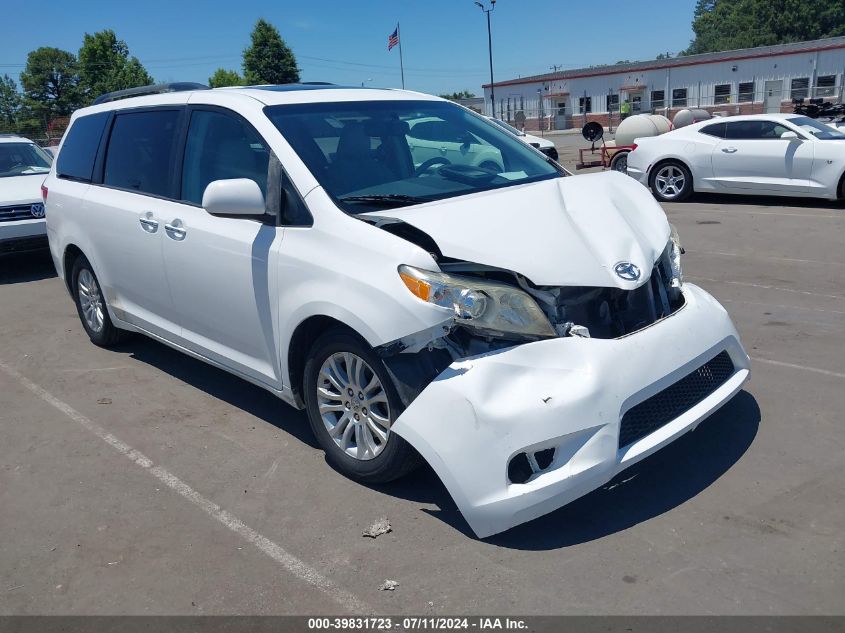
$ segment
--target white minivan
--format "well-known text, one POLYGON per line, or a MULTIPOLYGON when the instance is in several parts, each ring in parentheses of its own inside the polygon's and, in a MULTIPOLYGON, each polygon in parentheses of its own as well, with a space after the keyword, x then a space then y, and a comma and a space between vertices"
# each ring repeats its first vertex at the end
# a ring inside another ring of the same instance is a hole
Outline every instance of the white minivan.
POLYGON ((707 292, 682 280, 680 245, 658 203, 637 182, 616 172, 572 177, 557 164, 482 117, 443 99, 407 91, 343 88, 326 84, 160 92, 128 98, 118 92, 75 114, 44 187, 51 253, 92 342, 108 347, 128 331, 142 333, 272 391, 289 404, 303 409, 330 462, 350 477, 370 483, 395 479, 425 460, 440 477, 474 532, 483 538, 571 502, 693 428, 736 393, 749 376, 749 360, 726 311, 707 292), (502 163, 493 166, 442 156, 419 163, 409 146, 411 122, 437 122, 477 139, 465 151, 494 151, 502 163))

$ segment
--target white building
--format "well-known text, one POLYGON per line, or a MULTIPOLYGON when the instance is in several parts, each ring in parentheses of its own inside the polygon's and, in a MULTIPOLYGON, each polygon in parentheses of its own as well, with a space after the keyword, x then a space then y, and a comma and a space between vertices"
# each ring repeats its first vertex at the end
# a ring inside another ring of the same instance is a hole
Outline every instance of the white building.
MULTIPOLYGON (((729 114, 759 112, 791 111, 793 98, 823 98, 836 101, 842 101, 845 69, 845 36, 828 39, 632 63, 577 69, 494 82, 496 115, 519 124, 524 117, 526 127, 536 129, 541 123, 545 129, 579 127, 591 119, 607 125, 612 112, 614 121, 618 121, 621 103, 629 101, 631 113, 652 112, 671 115, 683 107, 700 107, 729 114)), ((484 90, 487 113, 490 109, 491 85, 485 83, 484 90)))

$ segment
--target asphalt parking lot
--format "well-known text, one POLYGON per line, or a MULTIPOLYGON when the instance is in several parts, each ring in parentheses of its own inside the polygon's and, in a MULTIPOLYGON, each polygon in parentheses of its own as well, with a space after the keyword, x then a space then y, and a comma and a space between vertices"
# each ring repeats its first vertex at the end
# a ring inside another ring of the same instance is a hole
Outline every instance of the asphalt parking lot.
MULTIPOLYGON (((845 207, 820 202, 702 196, 665 207, 686 246, 685 277, 712 292, 731 313, 752 358, 752 380, 733 400, 700 427, 598 491, 547 516, 483 541, 474 538, 437 478, 426 468, 394 484, 376 487, 357 485, 330 469, 310 435, 304 416, 258 388, 140 336, 111 351, 97 348, 87 341, 73 306, 46 253, 0 259, 0 614, 317 614, 359 612, 447 614, 845 614, 845 572, 845 433, 845 207), (388 516, 394 531, 371 540, 361 533, 380 516, 388 516), (378 591, 385 578, 399 581, 395 591, 378 591)), ((560 137, 564 161, 581 137, 560 137)))

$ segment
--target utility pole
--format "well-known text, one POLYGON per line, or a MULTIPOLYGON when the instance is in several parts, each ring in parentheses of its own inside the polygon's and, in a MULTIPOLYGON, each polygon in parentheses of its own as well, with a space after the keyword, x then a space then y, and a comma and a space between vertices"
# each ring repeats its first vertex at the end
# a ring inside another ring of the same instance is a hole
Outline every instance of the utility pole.
POLYGON ((491 110, 492 116, 496 117, 495 103, 493 69, 492 48, 492 42, 490 14, 494 9, 495 7, 496 0, 490 0, 490 7, 488 10, 482 2, 476 1, 475 3, 486 15, 487 20, 488 40, 489 65, 490 73, 491 101, 491 110))

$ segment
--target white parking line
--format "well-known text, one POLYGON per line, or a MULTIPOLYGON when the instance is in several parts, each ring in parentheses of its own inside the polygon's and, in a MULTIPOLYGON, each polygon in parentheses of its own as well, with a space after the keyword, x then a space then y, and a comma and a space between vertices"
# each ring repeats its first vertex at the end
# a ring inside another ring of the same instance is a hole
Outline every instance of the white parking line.
POLYGON ((843 296, 820 293, 809 291, 799 290, 774 286, 753 283, 711 278, 695 276, 687 276, 688 279, 702 281, 715 282, 736 285, 794 293, 799 294, 836 299, 845 299, 843 296))
POLYGON ((801 263, 829 265, 845 266, 845 262, 827 262, 823 261, 764 255, 733 253, 728 252, 710 251, 691 250, 687 252, 694 254, 701 254, 740 258, 760 259, 780 261, 794 263, 801 263))
POLYGON ((21 374, 0 359, 0 369, 16 380, 28 390, 90 432, 158 479, 162 483, 236 534, 256 547, 295 577, 320 590, 349 611, 360 614, 375 613, 372 608, 351 593, 339 587, 312 567, 288 552, 282 547, 251 528, 239 519, 193 489, 189 485, 130 446, 99 425, 21 374))
POLYGON ((802 370, 845 379, 845 373, 841 373, 823 369, 807 366, 757 357, 752 357, 752 361, 788 368, 802 370))

